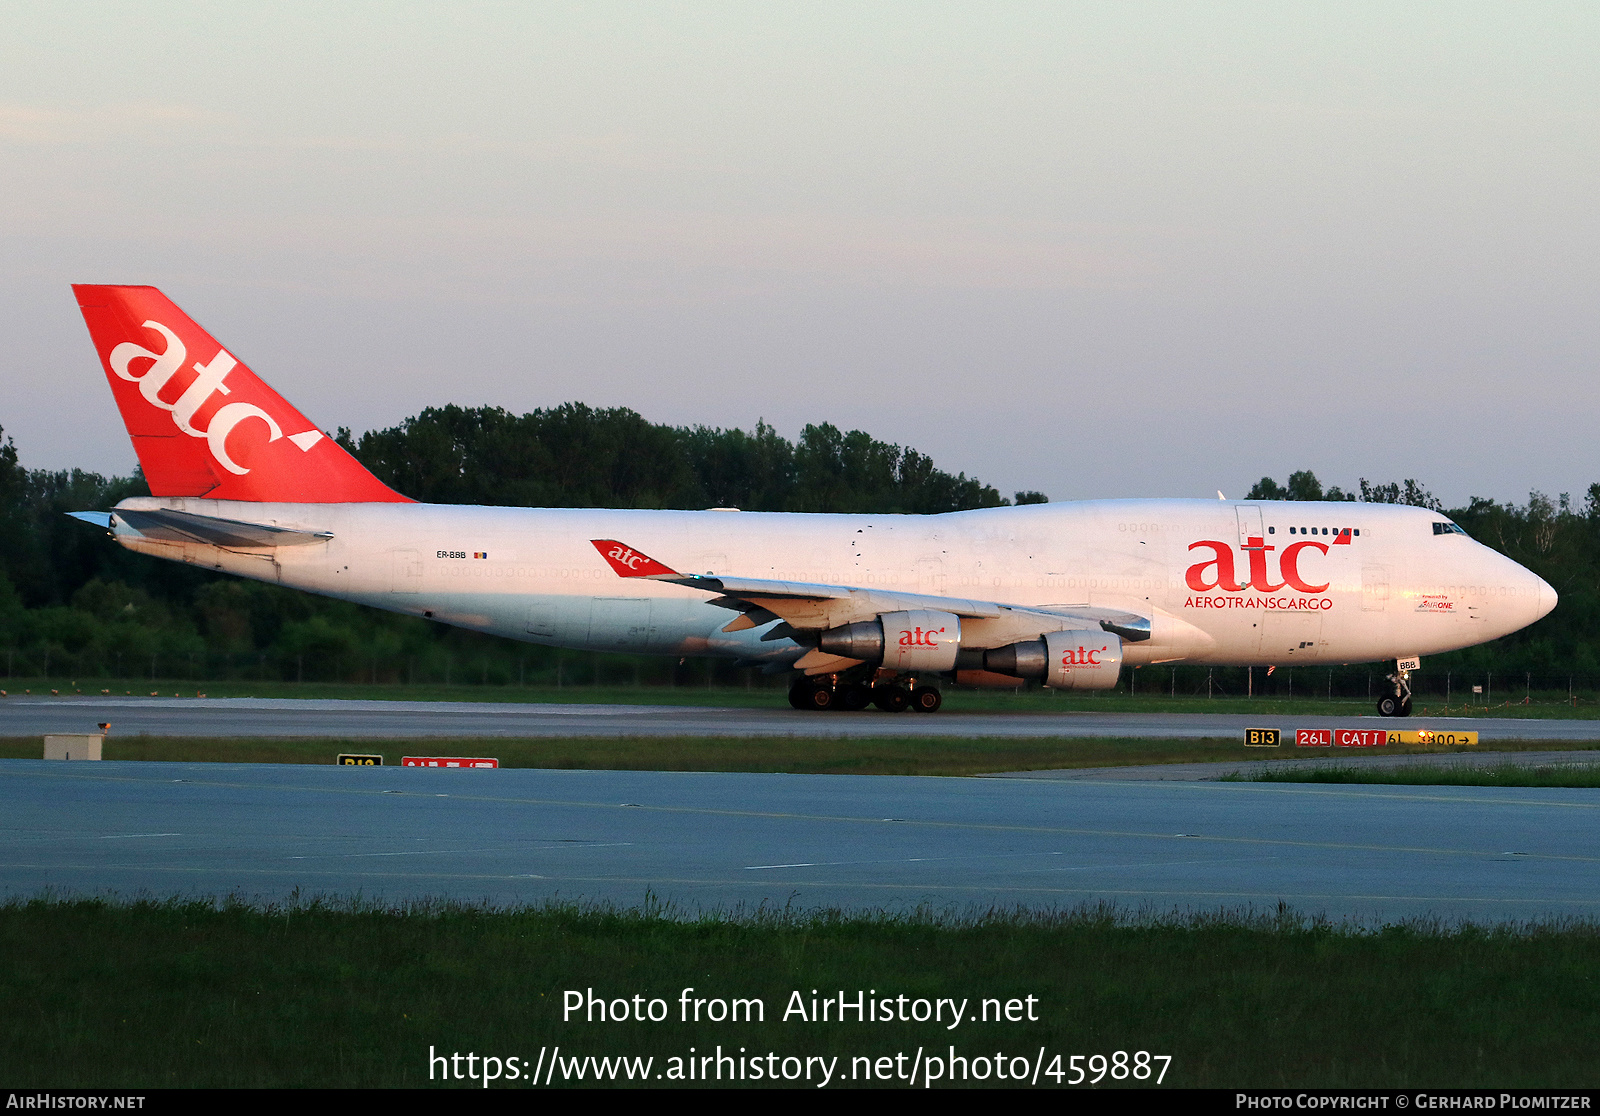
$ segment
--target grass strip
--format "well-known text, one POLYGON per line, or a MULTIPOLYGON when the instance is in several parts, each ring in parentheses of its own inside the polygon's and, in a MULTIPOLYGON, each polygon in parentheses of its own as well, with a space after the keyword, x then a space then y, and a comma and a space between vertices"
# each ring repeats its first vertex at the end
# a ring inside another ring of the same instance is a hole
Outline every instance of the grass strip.
POLYGON ((1600 1083, 1592 1037, 1600 1027, 1600 927, 1579 922, 1488 928, 1417 923, 1362 930, 1287 914, 1139 917, 1106 906, 1048 913, 997 911, 968 915, 762 911, 691 915, 655 907, 553 906, 500 910, 431 903, 390 910, 369 904, 316 902, 264 908, 235 903, 40 899, 0 904, 0 1059, 9 1087, 52 1088, 429 1086, 429 1049, 530 1059, 559 1044, 564 1056, 654 1056, 658 1073, 689 1051, 836 1057, 847 1075, 857 1058, 949 1050, 963 1056, 1082 1054, 1143 1051, 1173 1055, 1169 1087, 1592 1087, 1600 1083), (1036 1021, 940 1023, 783 1022, 794 991, 810 1006, 812 991, 966 1000, 1037 998, 1036 1021), (662 998, 671 1022, 562 1022, 563 993, 591 989, 601 998, 662 998), (760 998, 765 1022, 678 1023, 682 989, 699 998, 760 998))
POLYGON ((1438 765, 1304 768, 1297 770, 1260 770, 1222 776, 1221 781, 1454 786, 1487 787, 1600 788, 1600 764, 1573 764, 1529 765, 1501 764, 1490 766, 1442 766, 1438 765))
MULTIPOLYGON (((404 755, 495 757, 506 767, 573 769, 954 776, 1002 772, 1233 761, 1247 767, 1269 759, 1296 758, 1297 748, 1246 749, 1238 739, 1054 738, 971 737, 925 738, 673 737, 457 738, 390 740, 326 738, 215 738, 112 735, 105 741, 103 755, 108 760, 333 764, 339 752, 381 754, 386 765, 398 765, 404 755)), ((1467 751, 1575 750, 1596 748, 1595 741, 1502 741, 1472 749, 1396 745, 1363 750, 1377 755, 1438 754, 1467 751)), ((0 738, 0 758, 41 758, 42 737, 0 738)))

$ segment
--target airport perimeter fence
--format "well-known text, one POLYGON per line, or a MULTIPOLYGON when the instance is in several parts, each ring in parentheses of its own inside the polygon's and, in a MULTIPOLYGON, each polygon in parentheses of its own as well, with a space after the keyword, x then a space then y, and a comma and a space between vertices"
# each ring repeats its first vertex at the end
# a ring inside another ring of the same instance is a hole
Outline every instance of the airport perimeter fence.
MULTIPOLYGON (((770 674, 726 660, 588 652, 523 645, 499 646, 480 637, 463 648, 432 648, 420 655, 287 656, 268 652, 156 652, 138 657, 52 648, 2 649, 6 681, 0 688, 118 689, 136 693, 220 683, 334 684, 382 689, 453 686, 512 689, 696 688, 718 690, 784 690, 793 679, 789 673, 770 674)), ((1128 696, 1141 700, 1248 699, 1315 702, 1377 702, 1393 664, 1240 668, 1157 664, 1123 670, 1115 691, 1054 695, 1059 698, 1128 696)), ((1410 679, 1415 701, 1427 703, 1433 711, 1533 706, 1600 707, 1600 674, 1515 670, 1463 670, 1425 663, 1410 679)), ((1032 681, 1015 687, 1019 694, 1043 689, 1032 681)))
POLYGON ((771 675, 726 660, 608 653, 500 643, 465 632, 464 647, 429 647, 416 654, 221 652, 206 650, 151 651, 135 655, 108 653, 92 648, 74 653, 62 647, 0 648, 4 679, 18 684, 92 681, 98 689, 113 683, 137 693, 141 685, 168 688, 175 683, 302 683, 389 688, 413 686, 455 686, 531 688, 571 688, 624 687, 786 689, 791 682, 786 674, 771 675))
MULTIPOLYGON (((1161 694, 1176 698, 1258 698, 1277 701, 1376 701, 1386 690, 1393 663, 1346 666, 1314 666, 1255 668, 1152 665, 1124 672, 1118 688, 1134 694, 1161 694)), ((1600 706, 1600 675, 1488 669, 1464 670, 1443 666, 1428 670, 1426 663, 1408 679, 1415 703, 1426 702, 1434 712, 1526 706, 1565 707, 1600 706)))

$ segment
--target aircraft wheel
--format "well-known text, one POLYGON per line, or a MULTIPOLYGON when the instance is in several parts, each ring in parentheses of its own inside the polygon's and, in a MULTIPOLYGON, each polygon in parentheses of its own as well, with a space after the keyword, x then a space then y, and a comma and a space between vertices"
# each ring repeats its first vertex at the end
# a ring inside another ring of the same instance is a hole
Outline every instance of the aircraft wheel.
POLYGON ((936 712, 942 706, 942 694, 938 687, 920 687, 911 693, 910 708, 914 711, 928 713, 936 712))
POLYGON ((1396 695, 1386 695, 1377 701, 1377 710, 1380 716, 1389 717, 1401 716, 1402 703, 1396 695))
POLYGON ((844 710, 853 712, 863 710, 872 700, 872 690, 864 684, 857 683, 840 687, 837 696, 836 707, 844 710))
POLYGON ((834 690, 823 686, 812 686, 807 697, 807 704, 805 708, 816 711, 824 711, 834 708, 837 703, 837 696, 834 690))
POLYGON ((834 707, 836 694, 830 689, 819 686, 809 681, 801 681, 792 686, 789 695, 790 704, 797 710, 818 711, 827 710, 834 707))
POLYGON ((874 688, 872 699, 873 703, 883 712, 898 713, 906 710, 910 703, 910 693, 901 686, 883 686, 874 688))
POLYGON ((1412 700, 1409 696, 1401 701, 1398 716, 1407 717, 1412 714, 1412 700))

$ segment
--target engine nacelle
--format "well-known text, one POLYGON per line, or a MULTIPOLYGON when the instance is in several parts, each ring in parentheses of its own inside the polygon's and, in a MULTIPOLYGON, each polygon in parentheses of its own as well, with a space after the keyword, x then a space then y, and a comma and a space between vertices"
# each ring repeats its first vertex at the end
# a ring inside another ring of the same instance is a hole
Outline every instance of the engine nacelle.
POLYGON ((857 659, 900 671, 944 672, 954 668, 960 643, 960 619, 953 614, 936 610, 910 610, 883 614, 876 620, 855 622, 822 632, 819 638, 819 648, 827 653, 857 659))
POLYGON ((1058 689, 1111 689, 1117 684, 1123 659, 1121 637, 1101 631, 1078 630, 1046 632, 1040 639, 1022 642, 984 651, 985 670, 1026 678, 1040 678, 1050 687, 1058 689))

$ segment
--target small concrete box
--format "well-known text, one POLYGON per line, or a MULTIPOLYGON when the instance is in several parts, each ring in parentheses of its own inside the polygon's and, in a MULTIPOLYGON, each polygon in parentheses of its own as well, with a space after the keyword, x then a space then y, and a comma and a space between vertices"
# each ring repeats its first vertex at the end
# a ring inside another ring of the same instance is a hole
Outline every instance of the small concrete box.
POLYGON ((44 760, 101 760, 104 734, 79 734, 45 735, 44 740, 44 760))

